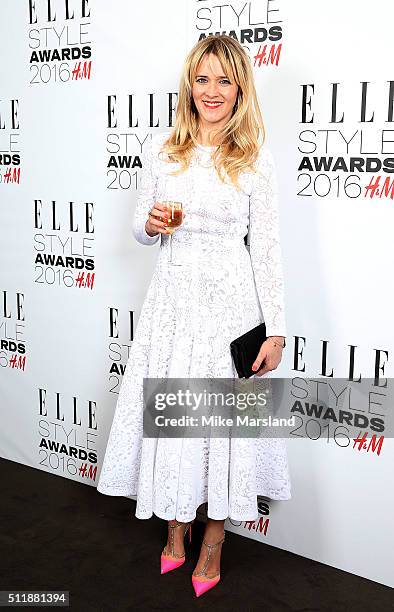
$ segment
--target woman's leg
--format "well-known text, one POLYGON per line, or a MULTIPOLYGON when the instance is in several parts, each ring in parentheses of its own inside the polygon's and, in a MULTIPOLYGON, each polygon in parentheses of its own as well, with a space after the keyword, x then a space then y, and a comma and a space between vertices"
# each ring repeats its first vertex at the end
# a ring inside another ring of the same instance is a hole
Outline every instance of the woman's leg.
POLYGON ((185 553, 184 542, 184 536, 186 527, 188 523, 182 523, 176 519, 168 521, 168 531, 167 544, 163 551, 165 556, 172 556, 172 540, 173 542, 174 548, 173 552, 175 556, 179 555, 183 555, 185 553), (174 528, 171 528, 170 525, 180 525, 174 528))
MULTIPOLYGON (((212 578, 216 576, 220 573, 220 564, 222 544, 212 549, 210 549, 202 543, 201 547, 199 559, 197 564, 193 572, 194 575, 202 571, 208 556, 208 551, 211 550, 210 557, 207 565, 205 571, 207 578, 212 578)), ((217 520, 208 518, 205 529, 204 539, 207 544, 215 544, 224 538, 224 524, 225 520, 217 520)))

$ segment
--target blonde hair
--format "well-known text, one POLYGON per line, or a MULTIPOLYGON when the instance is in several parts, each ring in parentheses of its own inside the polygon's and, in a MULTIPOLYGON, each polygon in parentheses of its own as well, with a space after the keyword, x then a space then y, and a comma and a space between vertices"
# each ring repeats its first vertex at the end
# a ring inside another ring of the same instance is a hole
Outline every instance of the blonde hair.
POLYGON ((215 142, 221 145, 213 151, 212 159, 220 179, 224 182, 226 173, 234 185, 239 188, 238 180, 241 173, 249 169, 254 172, 259 150, 259 136, 261 130, 263 143, 265 139, 265 128, 258 100, 249 58, 241 45, 229 35, 214 35, 201 40, 191 49, 186 58, 180 81, 175 124, 170 136, 163 144, 162 151, 169 156, 168 161, 180 162, 181 167, 171 174, 177 175, 185 171, 189 167, 194 147, 197 143, 197 137, 199 126, 199 115, 192 96, 192 88, 198 68, 202 59, 210 54, 216 55, 226 76, 238 85, 237 99, 231 118, 224 127, 214 131, 215 142))

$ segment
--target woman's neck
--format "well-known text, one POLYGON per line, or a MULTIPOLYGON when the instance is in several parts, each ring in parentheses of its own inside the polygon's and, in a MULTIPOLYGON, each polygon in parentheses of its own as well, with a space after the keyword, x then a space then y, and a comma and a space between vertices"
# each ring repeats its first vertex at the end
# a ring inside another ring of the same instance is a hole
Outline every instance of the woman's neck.
POLYGON ((197 135, 197 142, 203 146, 219 146, 214 143, 216 142, 209 142, 209 136, 211 132, 211 131, 200 127, 198 132, 197 135))

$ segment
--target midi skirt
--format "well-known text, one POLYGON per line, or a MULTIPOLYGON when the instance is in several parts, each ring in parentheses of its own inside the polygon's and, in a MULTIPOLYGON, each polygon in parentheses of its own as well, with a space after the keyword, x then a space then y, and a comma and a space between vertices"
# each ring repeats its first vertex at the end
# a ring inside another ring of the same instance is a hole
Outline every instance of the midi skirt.
POLYGON ((140 313, 118 397, 97 487, 100 493, 116 496, 136 496, 136 518, 146 519, 154 515, 166 520, 192 521, 200 504, 207 503, 207 517, 215 519, 231 519, 237 521, 252 521, 258 518, 258 495, 275 500, 291 499, 291 486, 285 439, 273 438, 190 437, 172 438, 165 437, 149 438, 143 436, 143 378, 238 378, 230 352, 230 342, 264 320, 257 294, 249 252, 242 239, 226 241, 224 236, 220 239, 200 234, 197 251, 188 240, 188 232, 173 235, 173 261, 182 265, 170 265, 169 260, 169 236, 162 235, 158 258, 140 313))

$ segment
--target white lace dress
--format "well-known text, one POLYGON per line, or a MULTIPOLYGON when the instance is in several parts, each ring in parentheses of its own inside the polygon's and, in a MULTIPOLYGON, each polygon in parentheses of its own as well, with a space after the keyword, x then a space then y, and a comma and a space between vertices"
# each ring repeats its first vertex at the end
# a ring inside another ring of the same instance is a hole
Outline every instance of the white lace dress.
POLYGON ((245 172, 240 179, 241 193, 232 185, 222 184, 211 162, 211 148, 201 145, 195 148, 192 163, 187 172, 174 177, 168 175, 178 164, 165 162, 159 155, 160 146, 170 132, 166 131, 153 136, 145 151, 138 199, 133 221, 133 234, 141 244, 150 245, 160 242, 156 266, 142 307, 121 386, 97 489, 106 495, 137 496, 136 518, 146 519, 154 515, 166 520, 175 519, 185 522, 193 519, 200 504, 208 501, 207 516, 214 519, 253 520, 258 519, 257 494, 276 500, 290 500, 290 478, 284 439, 251 438, 144 438, 142 434, 143 400, 143 377, 200 378, 237 377, 229 347, 230 341, 265 320, 268 335, 286 336, 281 251, 279 236, 278 195, 274 159, 266 145, 261 146, 258 164, 260 173, 245 172), (150 236, 144 231, 148 213, 154 202, 166 199, 182 201, 185 214, 184 223, 173 233, 173 259, 182 266, 169 266, 169 235, 150 236), (244 241, 249 225, 249 202, 250 206, 249 253, 244 241))

